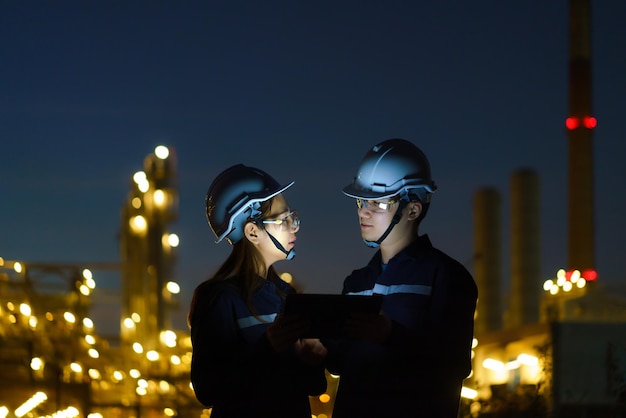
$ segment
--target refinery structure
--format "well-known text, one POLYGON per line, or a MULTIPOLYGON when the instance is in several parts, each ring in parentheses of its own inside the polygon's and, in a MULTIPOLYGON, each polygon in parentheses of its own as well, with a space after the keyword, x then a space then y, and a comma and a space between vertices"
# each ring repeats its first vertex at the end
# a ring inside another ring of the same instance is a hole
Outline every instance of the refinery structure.
MULTIPOLYGON (((144 159, 143 169, 132 175, 131 188, 121 210, 119 235, 120 263, 98 263, 54 264, 2 259, 0 253, 0 417, 18 417, 210 417, 210 410, 197 403, 190 382, 191 344, 188 330, 172 329, 171 314, 175 309, 187 309, 188 301, 178 300, 180 288, 175 279, 177 237, 169 228, 179 214, 175 149, 159 146, 144 159), (119 274, 119 334, 113 337, 100 335, 90 315, 98 294, 98 274, 119 274)), ((472 271, 479 289, 473 352, 473 371, 464 384, 460 417, 619 417, 626 416, 626 294, 621 290, 606 287, 594 268, 593 131, 597 123, 592 111, 590 1, 570 0, 569 107, 565 121, 568 155, 568 257, 566 266, 554 266, 554 278, 541 277, 540 242, 540 176, 530 168, 513 171, 510 181, 510 242, 502 243, 502 197, 499 190, 488 188, 476 191, 473 202, 474 256, 472 271), (510 272, 502 273, 504 249, 508 249, 510 272), (503 282, 511 284, 504 298, 503 282)), ((328 393, 311 399, 314 418, 331 418, 335 390, 340 378, 328 375, 328 393)))
POLYGON ((540 226, 539 177, 533 170, 521 169, 512 174, 510 182, 510 290, 508 297, 502 298, 500 195, 499 190, 487 189, 477 191, 474 200, 474 275, 480 292, 475 322, 475 346, 473 352, 473 373, 465 384, 471 388, 474 401, 466 405, 470 412, 487 416, 619 417, 626 416, 626 294, 623 288, 611 288, 603 284, 595 269, 593 163, 593 133, 597 123, 592 107, 591 28, 590 0, 570 0, 569 31, 569 113, 565 119, 568 153, 567 266, 554 266, 555 276, 547 280, 540 276, 540 226))

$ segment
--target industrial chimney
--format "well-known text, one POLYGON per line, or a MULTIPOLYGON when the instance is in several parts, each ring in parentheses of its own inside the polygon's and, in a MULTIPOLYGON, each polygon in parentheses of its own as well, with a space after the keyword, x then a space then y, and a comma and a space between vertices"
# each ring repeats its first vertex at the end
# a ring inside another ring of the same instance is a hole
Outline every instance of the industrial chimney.
POLYGON ((570 0, 570 19, 569 26, 570 34, 569 57, 569 115, 566 120, 566 125, 569 145, 568 190, 568 269, 589 270, 595 269, 594 250, 594 204, 593 181, 593 130, 597 123, 592 113, 591 80, 590 0, 570 0))
POLYGON ((477 305, 477 313, 475 321, 475 334, 479 335, 485 332, 501 330, 502 326, 501 284, 502 280, 501 267, 501 200, 500 193, 494 188, 485 188, 477 191, 474 196, 473 214, 474 220, 474 245, 473 272, 479 291, 479 299, 477 305))

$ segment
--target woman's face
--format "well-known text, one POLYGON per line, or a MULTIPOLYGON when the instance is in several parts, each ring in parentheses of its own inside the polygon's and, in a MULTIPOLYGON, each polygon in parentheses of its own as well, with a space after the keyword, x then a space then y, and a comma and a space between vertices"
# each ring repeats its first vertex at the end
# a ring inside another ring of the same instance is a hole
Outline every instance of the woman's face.
POLYGON ((296 234, 299 229, 299 220, 296 213, 291 211, 283 195, 281 193, 272 199, 269 214, 263 218, 263 222, 264 230, 260 232, 258 248, 268 268, 271 265, 275 262, 286 258, 286 254, 278 248, 272 241, 269 235, 270 234, 280 243, 287 252, 294 248, 296 240, 296 234))

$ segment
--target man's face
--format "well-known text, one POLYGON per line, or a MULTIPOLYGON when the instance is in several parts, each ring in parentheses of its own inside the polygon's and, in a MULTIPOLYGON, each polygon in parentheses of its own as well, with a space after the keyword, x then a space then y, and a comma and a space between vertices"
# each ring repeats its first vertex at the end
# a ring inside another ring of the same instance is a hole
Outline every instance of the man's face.
POLYGON ((379 239, 388 227, 397 209, 398 202, 387 198, 388 199, 373 200, 357 199, 357 204, 362 238, 367 241, 375 241, 379 239))
MULTIPOLYGON (((392 198, 391 199, 369 200, 357 199, 358 213, 362 238, 367 241, 377 241, 385 232, 389 226, 399 206, 399 201, 392 198)), ((413 234, 414 230, 408 223, 412 220, 415 220, 415 216, 409 216, 409 213, 414 213, 421 210, 421 203, 417 202, 410 202, 403 210, 402 216, 400 220, 383 242, 386 243, 397 239, 407 234, 413 234)))

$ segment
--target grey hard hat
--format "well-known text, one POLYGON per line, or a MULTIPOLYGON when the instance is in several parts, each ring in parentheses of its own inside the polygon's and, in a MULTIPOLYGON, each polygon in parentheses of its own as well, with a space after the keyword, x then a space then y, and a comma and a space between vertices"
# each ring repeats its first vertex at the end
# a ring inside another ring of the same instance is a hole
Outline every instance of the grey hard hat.
POLYGON ((281 193, 293 185, 293 181, 285 185, 281 185, 271 176, 262 170, 240 164, 228 168, 219 174, 209 187, 206 198, 206 214, 209 225, 217 238, 216 244, 226 238, 232 245, 243 238, 243 228, 246 222, 259 216, 258 209, 262 203, 281 193))
POLYGON ((435 192, 437 188, 431 177, 430 164, 425 154, 416 146, 407 140, 394 138, 382 142, 372 147, 366 154, 361 162, 356 176, 353 181, 343 189, 343 193, 351 198, 372 199, 382 199, 398 195, 405 196, 412 194, 416 195, 423 202, 428 199, 431 193, 435 192))

